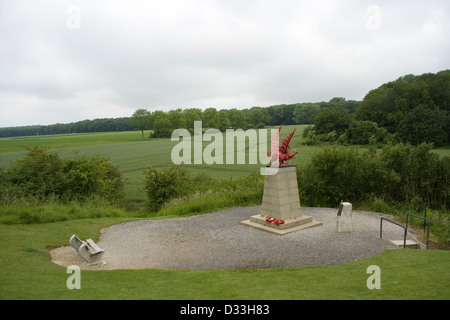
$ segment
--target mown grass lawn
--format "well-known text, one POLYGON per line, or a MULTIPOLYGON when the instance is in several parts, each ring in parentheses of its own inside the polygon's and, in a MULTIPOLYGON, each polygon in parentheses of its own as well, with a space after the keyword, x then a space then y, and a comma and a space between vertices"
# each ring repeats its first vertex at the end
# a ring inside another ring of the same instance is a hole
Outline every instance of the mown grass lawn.
POLYGON ((71 235, 75 233, 80 237, 98 239, 101 228, 128 220, 124 218, 100 218, 40 224, 19 225, 0 225, 0 299, 147 299, 170 300, 223 300, 262 299, 275 300, 320 299, 431 299, 445 300, 450 298, 450 252, 438 250, 417 250, 405 249, 389 250, 371 258, 339 265, 307 267, 283 269, 241 270, 161 270, 157 269, 98 271, 81 271, 81 289, 68 290, 66 283, 69 276, 66 269, 51 262, 48 247, 67 245, 71 235), (378 265, 381 271, 381 289, 368 290, 366 283, 369 276, 366 269, 371 265, 378 265))

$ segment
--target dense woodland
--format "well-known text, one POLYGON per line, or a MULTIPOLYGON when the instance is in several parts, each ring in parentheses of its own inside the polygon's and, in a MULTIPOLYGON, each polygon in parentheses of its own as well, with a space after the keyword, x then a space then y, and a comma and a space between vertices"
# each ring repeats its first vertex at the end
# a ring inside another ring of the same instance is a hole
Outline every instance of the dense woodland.
POLYGON ((450 69, 435 74, 427 73, 419 76, 406 75, 370 91, 362 101, 347 100, 342 97, 336 97, 327 102, 284 104, 265 107, 254 107, 247 109, 236 109, 219 110, 213 107, 202 110, 198 108, 183 109, 179 108, 168 111, 149 111, 141 107, 130 117, 111 119, 95 119, 66 124, 56 124, 45 126, 35 126, 0 128, 0 137, 72 133, 140 130, 144 139, 144 130, 152 130, 152 137, 169 137, 175 129, 184 128, 192 131, 194 121, 203 121, 203 128, 215 128, 222 130, 229 128, 238 129, 261 128, 274 125, 312 124, 304 133, 304 144, 373 144, 391 142, 406 142, 417 145, 423 142, 432 143, 436 146, 449 145, 450 138, 450 69))

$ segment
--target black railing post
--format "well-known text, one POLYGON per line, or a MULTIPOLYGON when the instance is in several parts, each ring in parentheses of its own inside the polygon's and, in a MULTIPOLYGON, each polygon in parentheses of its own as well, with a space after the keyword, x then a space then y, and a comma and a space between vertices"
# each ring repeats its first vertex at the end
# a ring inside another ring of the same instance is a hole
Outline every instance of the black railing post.
POLYGON ((380 220, 380 238, 382 238, 382 224, 383 220, 385 220, 394 224, 398 226, 399 226, 404 229, 404 241, 403 248, 406 248, 406 244, 407 228, 404 228, 406 227, 402 225, 386 218, 382 217, 380 220))
POLYGON ((409 216, 412 216, 417 218, 422 219, 427 223, 427 232, 426 245, 426 249, 428 249, 429 235, 429 229, 430 223, 429 219, 415 215, 411 214, 407 214, 406 217, 406 230, 407 232, 409 216))

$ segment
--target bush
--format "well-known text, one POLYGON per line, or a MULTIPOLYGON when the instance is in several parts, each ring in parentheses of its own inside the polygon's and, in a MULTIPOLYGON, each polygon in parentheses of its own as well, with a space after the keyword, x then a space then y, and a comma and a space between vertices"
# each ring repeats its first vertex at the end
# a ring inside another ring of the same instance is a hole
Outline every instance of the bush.
POLYGON ((28 149, 28 153, 24 158, 16 160, 6 172, 6 179, 4 183, 8 182, 14 186, 16 186, 15 191, 23 196, 31 196, 46 197, 52 194, 61 194, 63 188, 64 174, 63 170, 64 162, 55 152, 50 152, 45 148, 41 146, 36 146, 28 149))
POLYGON ((349 114, 348 110, 342 107, 331 107, 325 109, 318 114, 314 119, 315 129, 318 134, 327 134, 330 132, 335 131, 338 136, 344 133, 352 121, 353 117, 349 114))
POLYGON ((399 124, 396 129, 401 140, 412 144, 417 145, 423 142, 432 143, 436 146, 441 146, 449 143, 450 136, 448 136, 448 131, 450 127, 450 115, 449 111, 436 109, 431 109, 427 104, 422 104, 412 110, 399 124))
POLYGON ((400 144, 393 146, 389 145, 383 148, 380 158, 386 168, 392 169, 395 173, 397 177, 396 182, 389 185, 389 190, 386 195, 386 198, 391 201, 404 202, 410 203, 416 207, 422 207, 427 203, 430 207, 437 208, 449 208, 449 204, 450 188, 449 184, 450 176, 450 157, 445 157, 441 158, 436 154, 431 152, 432 145, 423 143, 417 146, 400 144))
POLYGON ((85 157, 66 161, 64 168, 64 172, 66 173, 66 178, 65 182, 67 187, 67 194, 72 194, 72 197, 82 196, 86 197, 92 195, 99 195, 111 200, 116 199, 121 197, 123 188, 123 183, 121 174, 117 168, 112 165, 112 163, 104 158, 96 157, 90 158, 85 157))
POLYGON ((367 121, 352 121, 349 126, 346 132, 350 144, 359 145, 364 145, 377 143, 383 141, 386 130, 382 128, 378 128, 378 126, 375 122, 367 121))
POLYGON ((356 204, 366 201, 374 197, 380 196, 384 191, 384 185, 391 182, 395 178, 390 171, 385 170, 380 162, 376 160, 376 155, 370 151, 360 152, 355 148, 335 148, 327 148, 313 155, 310 161, 304 165, 300 165, 297 169, 297 173, 300 195, 303 204, 314 206, 329 206, 334 207, 342 200, 352 202, 356 204))
POLYGON ((172 199, 186 194, 190 183, 189 182, 188 175, 186 169, 180 166, 173 165, 163 169, 157 169, 150 167, 145 174, 145 188, 147 195, 147 206, 152 211, 157 211, 167 202, 172 199))
POLYGON ((169 167, 160 169, 150 168, 146 171, 146 183, 145 188, 147 195, 147 205, 148 209, 161 215, 167 215, 197 213, 207 212, 213 210, 218 210, 230 207, 257 204, 261 204, 264 181, 264 177, 255 173, 236 179, 217 180, 205 173, 201 173, 194 175, 190 175, 184 167, 173 165, 169 167))
POLYGON ((308 163, 301 165, 297 168, 299 189, 301 195, 302 203, 312 206, 336 206, 342 199, 357 204, 379 201, 390 203, 406 203, 414 209, 421 209, 427 204, 429 208, 442 209, 449 209, 450 183, 450 157, 441 158, 436 154, 431 152, 431 144, 422 144, 418 146, 401 145, 385 146, 380 154, 370 151, 361 152, 354 148, 341 148, 337 147, 327 148, 313 155, 308 163))
POLYGON ((52 199, 67 200, 86 199, 92 197, 100 197, 110 201, 122 200, 124 196, 122 177, 118 169, 107 159, 100 157, 86 157, 67 160, 62 160, 56 152, 50 152, 42 146, 37 146, 30 148, 26 156, 13 162, 10 168, 0 170, 1 181, 0 186, 0 199, 6 201, 10 198, 36 198, 42 200, 52 199))

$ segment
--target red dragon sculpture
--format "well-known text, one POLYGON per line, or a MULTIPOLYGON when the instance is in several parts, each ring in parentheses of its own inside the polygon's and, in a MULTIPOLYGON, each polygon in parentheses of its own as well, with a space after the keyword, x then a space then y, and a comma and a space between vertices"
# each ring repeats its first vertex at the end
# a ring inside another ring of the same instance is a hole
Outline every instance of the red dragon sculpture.
MULTIPOLYGON (((290 148, 289 144, 297 128, 295 128, 292 132, 287 138, 283 138, 282 141, 281 146, 279 146, 279 134, 283 125, 281 125, 278 129, 274 136, 272 140, 272 150, 274 150, 274 154, 272 156, 269 166, 286 166, 285 161, 292 159, 298 152, 296 150, 292 155, 289 150, 290 148)), ((271 155, 270 151, 267 155, 271 155)))

